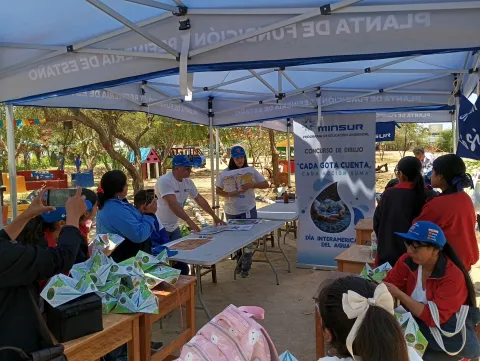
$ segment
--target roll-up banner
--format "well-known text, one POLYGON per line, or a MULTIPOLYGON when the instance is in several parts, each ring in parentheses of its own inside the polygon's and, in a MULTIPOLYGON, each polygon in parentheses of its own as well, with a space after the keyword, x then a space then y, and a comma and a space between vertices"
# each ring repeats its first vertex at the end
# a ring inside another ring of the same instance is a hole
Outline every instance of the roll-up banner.
POLYGON ((375 113, 371 114, 345 115, 325 115, 321 126, 317 126, 317 117, 297 119, 294 123, 295 143, 295 175, 299 213, 299 233, 297 243, 297 264, 301 266, 324 267, 336 267, 335 257, 355 243, 355 226, 361 218, 373 218, 375 187, 375 113))

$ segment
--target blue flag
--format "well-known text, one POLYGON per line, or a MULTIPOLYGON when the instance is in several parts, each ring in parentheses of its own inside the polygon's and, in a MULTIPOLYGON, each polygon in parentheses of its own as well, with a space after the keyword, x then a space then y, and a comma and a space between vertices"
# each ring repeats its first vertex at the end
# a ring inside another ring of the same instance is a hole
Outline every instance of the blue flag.
POLYGON ((480 160, 480 133, 479 135, 480 127, 480 96, 477 100, 475 104, 473 104, 463 95, 461 95, 460 102, 460 107, 458 123, 459 140, 456 154, 461 157, 480 160))
POLYGON ((395 134, 396 122, 392 121, 393 122, 382 122, 376 123, 376 142, 393 141, 395 138, 395 134))

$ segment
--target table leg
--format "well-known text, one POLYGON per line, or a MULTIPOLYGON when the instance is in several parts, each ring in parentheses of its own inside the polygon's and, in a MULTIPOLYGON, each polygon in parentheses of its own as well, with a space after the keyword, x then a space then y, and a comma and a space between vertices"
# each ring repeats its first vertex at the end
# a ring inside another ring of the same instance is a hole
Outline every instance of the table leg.
MULTIPOLYGON (((210 313, 207 308, 203 299, 201 288, 201 282, 200 277, 197 276, 197 295, 202 308, 206 314, 209 320, 211 320, 211 316, 210 313)), ((201 271, 201 266, 199 265, 195 265, 197 275, 200 275, 201 271)))
POLYGON ((186 308, 187 328, 190 329, 190 338, 194 337, 196 333, 195 318, 195 288, 193 284, 189 287, 189 293, 190 295, 188 300, 186 303, 186 308))
POLYGON ((287 262, 287 270, 290 274, 291 273, 291 269, 290 262, 288 258, 284 252, 284 251, 281 245, 281 239, 279 236, 277 240, 278 246, 282 254, 287 262))
MULTIPOLYGON (((139 324, 140 333, 141 337, 140 342, 140 357, 141 361, 151 361, 151 330, 152 324, 151 319, 149 314, 145 314, 140 317, 139 324)), ((127 348, 130 349, 130 347, 127 348)))
POLYGON ((290 233, 291 227, 289 222, 286 222, 286 226, 285 233, 283 239, 283 243, 286 244, 286 238, 289 233, 290 233))
MULTIPOLYGON (((234 280, 236 280, 237 276, 237 270, 240 266, 241 267, 243 259, 245 252, 245 248, 242 248, 242 252, 240 257, 237 261, 237 264, 235 268, 234 269, 234 280)), ((252 256, 253 258, 253 255, 252 256)))
POLYGON ((317 307, 315 307, 315 312, 314 310, 315 315, 316 335, 316 359, 320 359, 324 357, 325 355, 325 347, 324 343, 323 330, 322 328, 320 315, 319 315, 317 307))
POLYGON ((276 270, 268 257, 267 252, 267 240, 265 236, 263 244, 263 251, 266 261, 268 262, 274 273, 276 278, 277 285, 279 285, 279 278, 277 273, 276 270))
MULTIPOLYGON (((132 333, 132 339, 127 343, 128 355, 128 360, 131 361, 140 361, 141 359, 140 351, 141 347, 140 342, 139 318, 136 318, 132 323, 131 327, 133 328, 132 333)), ((146 350, 150 351, 150 340, 148 340, 148 349, 146 350)), ((150 324, 149 327, 151 327, 150 324)))

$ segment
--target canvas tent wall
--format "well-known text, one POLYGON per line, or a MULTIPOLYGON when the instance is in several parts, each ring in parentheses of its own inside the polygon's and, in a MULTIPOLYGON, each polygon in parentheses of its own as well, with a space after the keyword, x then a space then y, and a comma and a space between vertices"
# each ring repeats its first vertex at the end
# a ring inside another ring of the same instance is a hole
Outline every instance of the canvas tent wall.
MULTIPOLYGON (((205 124, 222 126, 331 112, 446 110, 455 108, 450 93, 460 90, 471 94, 478 81, 478 70, 480 42, 478 38, 480 1, 414 0, 344 0, 321 6, 314 0, 261 0, 248 2, 237 0, 202 0, 166 3, 152 0, 89 0, 81 2, 19 0, 2 9, 0 16, 0 33, 9 34, 6 42, 0 43, 0 100, 12 105, 71 106, 107 109, 140 110, 205 124)), ((13 150, 13 128, 9 126, 9 150, 13 150)), ((7 113, 10 124, 14 113, 10 106, 7 113)), ((14 175, 14 162, 12 158, 10 171, 14 175)))

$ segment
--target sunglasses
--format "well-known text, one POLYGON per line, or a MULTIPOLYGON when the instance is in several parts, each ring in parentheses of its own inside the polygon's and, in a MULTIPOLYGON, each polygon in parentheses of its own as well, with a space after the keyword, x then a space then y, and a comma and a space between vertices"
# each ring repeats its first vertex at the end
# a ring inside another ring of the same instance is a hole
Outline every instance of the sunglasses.
POLYGON ((413 241, 404 241, 404 244, 408 251, 409 247, 415 254, 418 250, 418 249, 428 247, 428 245, 422 244, 416 244, 418 245, 413 244, 413 241))

